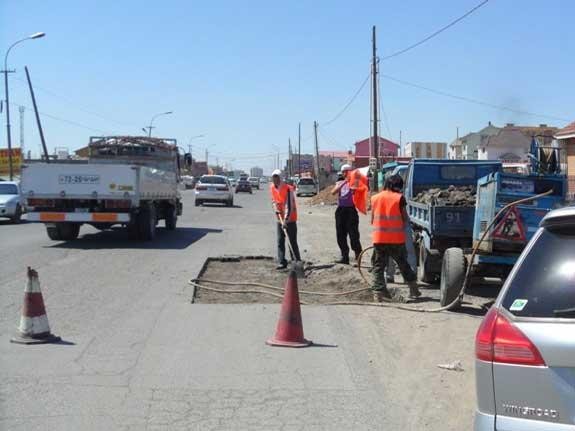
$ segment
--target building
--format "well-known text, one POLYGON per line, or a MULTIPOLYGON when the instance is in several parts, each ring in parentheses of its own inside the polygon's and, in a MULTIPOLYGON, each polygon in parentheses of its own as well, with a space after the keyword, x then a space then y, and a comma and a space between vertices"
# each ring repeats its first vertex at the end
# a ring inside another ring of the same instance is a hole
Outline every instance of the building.
POLYGON ((530 150, 532 138, 527 136, 516 128, 508 126, 500 129, 498 133, 485 139, 478 148, 477 159, 482 160, 500 160, 508 163, 525 162, 528 158, 527 154, 530 150))
POLYGON ((301 154, 300 156, 296 153, 292 153, 291 158, 286 161, 286 165, 283 171, 288 175, 290 172, 290 167, 292 175, 297 175, 300 173, 313 173, 315 170, 315 157, 311 154, 301 154))
POLYGON ((191 175, 195 177, 199 177, 203 175, 207 175, 208 173, 208 169, 207 162, 203 161, 195 161, 193 158, 192 162, 191 171, 191 175))
POLYGON ((442 159, 447 158, 447 143, 441 142, 408 142, 405 147, 405 156, 415 158, 435 158, 442 159))
MULTIPOLYGON (((369 161, 371 154, 371 138, 369 138, 355 142, 355 148, 354 167, 358 168, 362 167, 369 166, 369 161)), ((397 158, 399 151, 399 144, 379 136, 379 152, 380 164, 381 164, 390 158, 397 158)))
POLYGON ((568 187, 567 194, 567 198, 573 202, 575 199, 575 120, 564 128, 557 131, 554 136, 559 142, 559 146, 564 149, 565 154, 567 161, 567 168, 566 170, 568 187))
POLYGON ((536 137, 541 146, 550 146, 554 139, 554 135, 560 130, 558 128, 553 126, 549 126, 546 124, 541 124, 538 126, 517 126, 513 123, 509 123, 504 127, 508 128, 512 128, 522 133, 529 138, 536 137))
POLYGON ((263 176, 263 169, 259 167, 254 167, 250 169, 250 176, 253 177, 258 177, 258 178, 263 176))
POLYGON ((354 159, 354 154, 350 151, 334 151, 326 150, 324 151, 319 151, 319 160, 320 170, 325 172, 330 173, 338 172, 341 168, 342 165, 347 164, 353 165, 354 159))
POLYGON ((485 143, 489 137, 497 134, 502 129, 495 126, 494 127, 490 121, 487 126, 477 132, 473 132, 461 137, 457 138, 449 145, 448 156, 449 159, 457 159, 472 160, 478 158, 478 148, 485 143))

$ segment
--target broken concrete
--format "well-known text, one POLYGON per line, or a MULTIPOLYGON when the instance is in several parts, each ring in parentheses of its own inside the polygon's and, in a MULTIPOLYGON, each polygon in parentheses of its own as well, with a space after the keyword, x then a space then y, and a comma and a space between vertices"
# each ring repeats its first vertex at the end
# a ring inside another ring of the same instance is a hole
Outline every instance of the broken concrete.
POLYGON ((441 206, 454 206, 471 207, 475 206, 476 198, 476 186, 458 186, 451 185, 447 188, 432 188, 423 192, 420 192, 414 199, 416 202, 441 206))

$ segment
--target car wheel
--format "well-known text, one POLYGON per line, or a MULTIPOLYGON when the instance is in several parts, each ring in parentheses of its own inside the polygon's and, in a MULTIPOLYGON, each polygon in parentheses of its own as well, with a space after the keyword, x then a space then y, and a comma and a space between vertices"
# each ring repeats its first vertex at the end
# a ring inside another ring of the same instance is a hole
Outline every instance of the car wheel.
POLYGON ((14 224, 19 224, 21 220, 22 213, 22 209, 20 205, 18 203, 14 214, 11 218, 11 222, 14 224))
MULTIPOLYGON (((454 247, 446 250, 443 257, 441 278, 440 283, 440 303, 442 307, 450 304, 457 299, 463 287, 463 283, 465 278, 467 263, 462 249, 454 247)), ((453 307, 456 308, 460 306, 459 302, 453 307)))
POLYGON ((202 202, 201 201, 196 199, 195 204, 196 208, 197 207, 201 206, 202 202))
POLYGON ((166 208, 165 213, 165 226, 167 230, 171 230, 172 231, 176 229, 177 221, 177 215, 176 208, 171 205, 166 208))

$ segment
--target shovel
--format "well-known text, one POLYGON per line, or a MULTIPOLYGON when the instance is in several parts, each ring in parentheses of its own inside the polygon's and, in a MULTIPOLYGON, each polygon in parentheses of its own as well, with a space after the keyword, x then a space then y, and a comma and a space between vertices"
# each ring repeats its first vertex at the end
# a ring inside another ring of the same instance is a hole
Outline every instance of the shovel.
POLYGON ((302 261, 294 260, 295 256, 292 243, 287 231, 284 225, 284 221, 281 217, 280 214, 276 213, 277 218, 280 223, 288 244, 288 247, 292 257, 291 266, 291 271, 295 271, 298 278, 305 278, 305 273, 302 261))

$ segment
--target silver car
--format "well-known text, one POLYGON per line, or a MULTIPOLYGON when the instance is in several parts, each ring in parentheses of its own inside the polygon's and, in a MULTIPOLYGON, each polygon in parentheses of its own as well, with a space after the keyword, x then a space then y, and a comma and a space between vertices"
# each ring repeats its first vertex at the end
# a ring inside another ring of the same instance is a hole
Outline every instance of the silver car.
POLYGON ((575 206, 551 211, 542 221, 538 230, 522 254, 503 287, 494 305, 486 315, 476 335, 476 375, 477 407, 475 417, 475 430, 526 431, 566 431, 575 429, 575 206))
POLYGON ((2 181, 0 184, 0 218, 9 218, 14 223, 19 223, 21 220, 21 216, 25 209, 25 205, 20 192, 19 183, 14 181, 2 181))
POLYGON ((296 192, 296 196, 311 195, 316 195, 317 191, 317 186, 315 180, 312 178, 303 177, 297 181, 296 192))
POLYGON ((229 207, 233 206, 233 194, 231 185, 227 177, 216 175, 203 175, 196 184, 195 191, 195 205, 199 206, 207 202, 223 203, 229 207))

